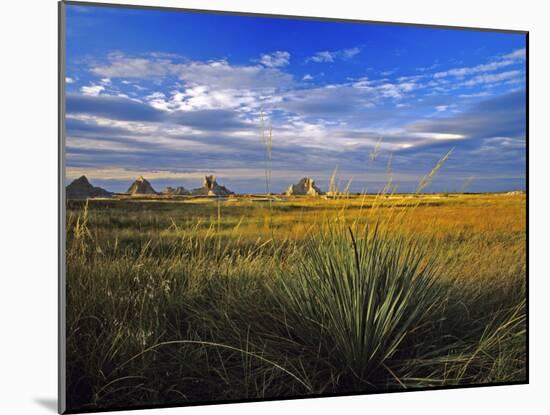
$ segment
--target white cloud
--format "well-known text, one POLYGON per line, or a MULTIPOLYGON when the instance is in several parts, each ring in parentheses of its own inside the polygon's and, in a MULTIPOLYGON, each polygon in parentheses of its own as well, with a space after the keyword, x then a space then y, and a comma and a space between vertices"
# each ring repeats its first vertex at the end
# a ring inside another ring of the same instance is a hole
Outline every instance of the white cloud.
MULTIPOLYGON (((290 84, 293 78, 290 74, 283 72, 277 68, 260 65, 232 65, 225 60, 216 60, 205 62, 196 61, 180 63, 164 58, 154 58, 148 59, 140 57, 129 57, 123 54, 118 53, 108 55, 109 64, 92 66, 92 72, 100 76, 111 78, 134 78, 157 79, 170 76, 195 85, 207 85, 214 89, 266 89, 279 87, 290 84)), ((283 57, 279 55, 278 59, 272 59, 271 63, 280 64, 283 57)))
POLYGON ((438 72, 433 75, 435 79, 448 77, 450 76, 462 78, 466 76, 481 73, 494 71, 501 68, 513 65, 524 60, 526 55, 525 49, 519 49, 502 56, 490 62, 470 67, 455 68, 445 71, 438 72))
POLYGON ((309 74, 307 74, 303 76, 302 80, 306 81, 313 80, 313 76, 309 74))
POLYGON ((438 112, 442 112, 446 111, 449 107, 449 105, 439 105, 435 107, 436 111, 438 112))
POLYGON ((525 139, 521 138, 521 139, 506 137, 502 137, 498 136, 496 137, 491 137, 483 140, 483 145, 477 149, 472 152, 475 154, 480 155, 484 155, 484 154, 493 156, 496 154, 501 154, 505 151, 523 150, 526 144, 525 139))
POLYGON ((336 52, 323 51, 322 52, 318 52, 308 60, 316 62, 332 62, 334 61, 336 57, 336 52))
POLYGON ((66 77, 65 80, 67 84, 70 84, 75 82, 75 80, 74 79, 70 77, 66 77))
POLYGON ((469 80, 463 83, 466 86, 473 86, 481 84, 489 84, 508 80, 521 77, 522 72, 518 70, 509 71, 493 74, 483 74, 476 76, 469 80))
POLYGON ((111 78, 145 78, 164 77, 174 72, 178 65, 167 59, 149 59, 141 57, 129 57, 119 52, 108 54, 108 63, 103 65, 96 65, 91 68, 92 72, 100 76, 111 78))
POLYGON ((371 81, 368 77, 362 77, 357 79, 353 80, 352 85, 355 88, 362 88, 366 89, 372 87, 375 81, 371 81))
POLYGON ((290 84, 292 80, 292 76, 275 68, 264 67, 259 65, 251 66, 237 66, 229 64, 226 60, 205 63, 195 62, 184 65, 178 75, 181 80, 200 85, 207 85, 212 88, 229 89, 233 88, 238 89, 254 88, 255 89, 266 89, 280 87, 290 84))
POLYGON ((504 147, 515 148, 521 148, 525 147, 526 143, 525 139, 521 138, 520 139, 516 138, 504 137, 490 137, 492 138, 485 139, 484 142, 487 143, 492 144, 496 144, 500 145, 504 147))
POLYGON ((413 90, 417 87, 417 84, 414 82, 400 82, 398 85, 400 89, 404 92, 409 92, 413 90))
POLYGON ((145 97, 151 106, 157 109, 161 110, 170 111, 171 109, 169 104, 166 100, 166 97, 164 93, 160 92, 155 92, 145 97))
POLYGON ((252 90, 244 89, 218 89, 203 85, 196 85, 184 89, 180 91, 174 91, 167 105, 169 109, 188 111, 203 109, 234 109, 242 106, 246 106, 250 109, 259 107, 266 97, 252 90))
POLYGON ((356 55, 360 53, 360 49, 356 47, 351 48, 333 51, 321 51, 316 53, 312 56, 306 59, 306 62, 312 61, 317 63, 326 62, 330 63, 335 61, 337 59, 341 59, 345 60, 350 59, 356 55))
POLYGON ((401 98, 402 96, 402 92, 397 84, 386 83, 379 86, 377 89, 383 97, 397 98, 401 98))
POLYGON ((417 84, 410 82, 405 82, 401 83, 396 83, 398 84, 390 83, 386 83, 373 87, 374 92, 375 91, 383 97, 395 98, 398 99, 403 97, 405 93, 407 93, 413 90, 417 87, 417 84))
POLYGON ((466 138, 464 137, 466 136, 460 134, 440 133, 423 132, 420 132, 412 134, 416 137, 429 139, 434 140, 458 140, 466 138))
MULTIPOLYGON (((107 78, 123 77, 150 78, 157 79, 167 77, 177 81, 170 94, 149 93, 145 100, 156 109, 171 111, 190 111, 204 109, 236 109, 240 111, 254 111, 266 104, 281 101, 280 92, 294 84, 293 75, 282 71, 279 67, 287 64, 290 57, 289 52, 277 51, 273 53, 262 55, 261 62, 251 65, 232 65, 227 60, 178 62, 171 59, 151 56, 147 59, 141 57, 135 58, 119 53, 108 55, 108 65, 96 65, 91 70, 96 74, 107 78)), ((90 94, 94 93, 99 94, 102 90, 87 88, 86 93, 90 94)), ((132 83, 133 87, 142 90, 138 84, 132 83)))
POLYGON ((360 53, 360 49, 356 47, 354 48, 345 49, 341 51, 340 52, 340 56, 341 56, 345 59, 349 59, 360 53))
POLYGON ((259 60, 262 65, 269 67, 280 67, 285 66, 289 64, 290 57, 290 53, 285 51, 277 51, 270 54, 263 54, 259 60))
POLYGON ((518 49, 510 53, 503 56, 502 58, 504 59, 521 60, 525 60, 526 56, 526 49, 524 48, 520 49, 518 49))
POLYGON ((311 117, 344 117, 354 119, 360 123, 366 108, 374 108, 384 100, 402 100, 412 91, 417 88, 416 84, 411 82, 397 83, 386 82, 382 83, 371 81, 365 78, 361 78, 348 83, 324 85, 312 88, 287 91, 283 95, 283 100, 274 106, 285 111, 311 117), (361 118, 356 119, 357 115, 361 118))
POLYGON ((434 74, 434 78, 441 78, 450 76, 462 78, 468 75, 484 72, 494 71, 502 67, 511 65, 515 62, 511 60, 505 60, 503 61, 498 61, 485 64, 481 64, 473 67, 468 67, 456 68, 446 71, 438 72, 434 74))
POLYGON ((91 85, 89 86, 85 86, 81 87, 81 91, 84 95, 93 96, 98 96, 101 92, 105 90, 105 87, 101 85, 91 85))

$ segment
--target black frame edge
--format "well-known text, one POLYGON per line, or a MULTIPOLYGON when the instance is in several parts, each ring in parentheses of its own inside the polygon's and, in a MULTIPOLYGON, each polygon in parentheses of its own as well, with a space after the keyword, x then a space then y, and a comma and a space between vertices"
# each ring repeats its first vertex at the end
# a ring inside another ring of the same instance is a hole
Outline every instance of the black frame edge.
POLYGON ((65 66, 66 51, 65 48, 65 28, 66 30, 65 11, 66 3, 63 1, 58 2, 58 250, 59 248, 58 256, 58 382, 57 411, 61 414, 66 412, 66 331, 66 293, 65 288, 66 284, 65 237, 65 215, 66 217, 64 184, 65 176, 65 66))

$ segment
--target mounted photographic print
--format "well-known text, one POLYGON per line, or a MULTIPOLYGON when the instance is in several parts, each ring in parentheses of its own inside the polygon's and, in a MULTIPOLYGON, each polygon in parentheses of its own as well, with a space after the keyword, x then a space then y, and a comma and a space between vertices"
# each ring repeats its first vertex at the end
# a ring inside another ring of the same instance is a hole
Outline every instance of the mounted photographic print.
POLYGON ((527 240, 528 32, 298 17, 70 2, 60 2, 60 343, 59 412, 84 412, 527 383, 527 240))

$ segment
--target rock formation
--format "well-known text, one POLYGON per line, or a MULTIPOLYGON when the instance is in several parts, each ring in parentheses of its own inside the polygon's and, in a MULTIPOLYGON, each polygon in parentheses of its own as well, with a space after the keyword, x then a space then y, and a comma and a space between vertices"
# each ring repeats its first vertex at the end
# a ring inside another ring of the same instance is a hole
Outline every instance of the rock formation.
POLYGON ((211 176, 206 176, 203 182, 203 186, 201 188, 193 189, 191 193, 194 195, 215 196, 226 196, 234 194, 234 193, 225 187, 218 184, 214 175, 209 175, 211 176))
POLYGON ((133 195, 135 195, 156 194, 156 192, 148 181, 142 176, 140 176, 129 188, 127 192, 128 194, 133 195))
POLYGON ((290 196, 293 195, 301 195, 316 196, 324 194, 315 184, 315 182, 312 178, 304 177, 296 184, 290 186, 286 192, 286 195, 290 196))
POLYGON ((109 192, 102 188, 92 186, 85 176, 81 176, 70 183, 66 188, 66 195, 68 199, 82 199, 98 197, 111 197, 112 193, 109 192))
POLYGON ((162 192, 160 193, 167 195, 186 195, 190 194, 190 192, 182 186, 179 186, 175 188, 169 186, 165 188, 164 188, 162 192))

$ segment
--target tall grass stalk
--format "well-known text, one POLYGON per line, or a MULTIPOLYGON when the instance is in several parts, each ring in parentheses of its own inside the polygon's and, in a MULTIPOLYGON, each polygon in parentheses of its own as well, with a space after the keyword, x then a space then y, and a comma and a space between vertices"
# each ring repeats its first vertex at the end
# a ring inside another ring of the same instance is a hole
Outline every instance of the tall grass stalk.
POLYGON ((453 148, 447 152, 437 163, 431 171, 421 179, 417 187, 416 192, 418 194, 424 191, 431 183, 434 177, 440 169, 450 156, 454 150, 453 148))

